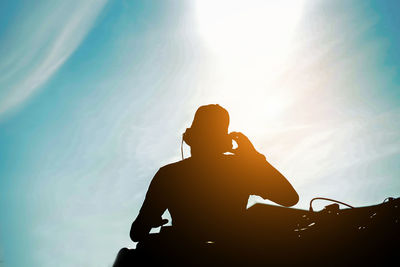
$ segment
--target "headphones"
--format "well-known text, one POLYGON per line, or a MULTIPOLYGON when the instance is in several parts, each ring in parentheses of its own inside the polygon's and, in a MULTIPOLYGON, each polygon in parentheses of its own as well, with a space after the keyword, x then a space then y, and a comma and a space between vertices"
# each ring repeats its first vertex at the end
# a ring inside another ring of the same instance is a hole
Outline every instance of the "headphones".
POLYGON ((193 138, 195 138, 196 134, 196 132, 191 128, 186 128, 186 130, 182 135, 182 141, 186 143, 188 146, 192 146, 193 142, 193 138))
POLYGON ((186 128, 186 131, 182 134, 181 147, 181 152, 182 160, 184 159, 183 146, 183 142, 184 142, 188 145, 190 146, 191 136, 191 132, 192 132, 191 128, 186 128))

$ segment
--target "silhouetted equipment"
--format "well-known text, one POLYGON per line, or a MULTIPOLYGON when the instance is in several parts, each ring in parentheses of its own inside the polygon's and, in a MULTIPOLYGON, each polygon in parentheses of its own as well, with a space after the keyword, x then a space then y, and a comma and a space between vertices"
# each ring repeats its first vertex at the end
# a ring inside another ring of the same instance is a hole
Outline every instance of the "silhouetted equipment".
POLYGON ((121 249, 114 266, 147 266, 151 264, 196 265, 222 265, 235 264, 252 265, 261 264, 332 265, 336 266, 351 265, 370 265, 381 266, 389 263, 394 266, 399 265, 400 259, 397 254, 400 242, 400 198, 387 198, 383 203, 372 206, 340 209, 338 204, 332 204, 317 212, 262 204, 257 204, 247 209, 244 220, 231 223, 237 225, 236 229, 242 230, 225 235, 221 235, 214 240, 189 240, 175 232, 173 227, 162 227, 160 233, 150 234, 146 240, 138 243, 136 249, 121 249))

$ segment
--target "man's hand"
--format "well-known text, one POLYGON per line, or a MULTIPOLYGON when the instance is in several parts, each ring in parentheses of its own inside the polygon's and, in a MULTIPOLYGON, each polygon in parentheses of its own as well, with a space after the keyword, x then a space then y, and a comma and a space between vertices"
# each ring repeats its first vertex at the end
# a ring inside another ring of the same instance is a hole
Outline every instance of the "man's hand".
POLYGON ((258 157, 262 156, 265 160, 265 156, 264 156, 255 149, 253 144, 251 142, 247 136, 240 132, 232 132, 228 135, 237 143, 238 147, 236 149, 232 149, 228 152, 234 153, 236 155, 250 157, 258 157))
POLYGON ((159 220, 158 220, 154 222, 153 221, 152 228, 156 228, 164 225, 168 223, 168 219, 162 219, 160 216, 159 220))
POLYGON ((130 236, 132 241, 137 242, 146 239, 151 229, 152 228, 156 228, 164 225, 168 223, 168 219, 164 219, 160 216, 159 218, 151 222, 151 223, 147 222, 143 222, 139 216, 132 224, 130 232, 130 236))

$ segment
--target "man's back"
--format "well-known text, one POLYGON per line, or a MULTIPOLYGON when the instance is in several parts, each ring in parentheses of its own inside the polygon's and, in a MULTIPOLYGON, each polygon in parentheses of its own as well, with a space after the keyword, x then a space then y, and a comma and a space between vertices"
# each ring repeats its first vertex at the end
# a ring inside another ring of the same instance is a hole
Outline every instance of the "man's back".
MULTIPOLYGON (((283 205, 290 204, 297 202, 297 195, 294 190, 284 177, 266 161, 264 156, 260 155, 250 159, 245 157, 222 154, 211 158, 198 158, 194 157, 164 166, 155 175, 151 183, 138 217, 132 226, 131 233, 148 233, 149 229, 161 221, 161 216, 166 209, 171 213, 173 229, 182 236, 194 239, 200 238, 209 240, 223 238, 234 235, 239 229, 241 220, 247 205, 248 197, 254 194, 271 200, 283 205)), ((138 241, 141 236, 137 236, 138 241)))
POLYGON ((206 238, 210 238, 216 235, 220 235, 236 222, 240 220, 246 208, 248 198, 251 193, 251 184, 249 175, 245 165, 237 156, 227 155, 222 155, 211 160, 200 160, 193 158, 188 159, 168 165, 160 169, 160 175, 156 182, 160 183, 160 187, 164 188, 164 194, 159 201, 163 201, 171 214, 173 226, 179 231, 183 232, 187 235, 198 235, 206 238))

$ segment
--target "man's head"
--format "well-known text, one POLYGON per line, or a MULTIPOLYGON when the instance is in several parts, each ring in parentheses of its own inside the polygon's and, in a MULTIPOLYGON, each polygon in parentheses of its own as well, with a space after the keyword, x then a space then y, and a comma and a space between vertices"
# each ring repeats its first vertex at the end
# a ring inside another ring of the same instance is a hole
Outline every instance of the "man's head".
POLYGON ((217 154, 226 152, 232 148, 232 139, 228 136, 229 118, 228 111, 217 104, 211 104, 199 107, 195 114, 191 127, 186 129, 186 131, 183 135, 183 140, 191 147, 192 153, 195 149, 199 153, 203 152, 217 154))

